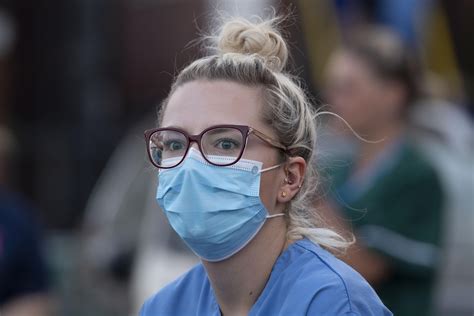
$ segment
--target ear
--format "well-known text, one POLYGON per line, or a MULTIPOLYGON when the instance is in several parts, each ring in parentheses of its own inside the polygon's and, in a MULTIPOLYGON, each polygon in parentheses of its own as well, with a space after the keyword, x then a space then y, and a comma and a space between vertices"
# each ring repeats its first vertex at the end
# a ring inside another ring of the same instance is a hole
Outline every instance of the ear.
POLYGON ((306 167, 306 161, 302 157, 296 156, 298 157, 290 157, 286 163, 284 167, 285 175, 285 179, 283 183, 280 188, 280 191, 278 195, 278 202, 283 203, 290 202, 299 191, 303 183, 306 167))

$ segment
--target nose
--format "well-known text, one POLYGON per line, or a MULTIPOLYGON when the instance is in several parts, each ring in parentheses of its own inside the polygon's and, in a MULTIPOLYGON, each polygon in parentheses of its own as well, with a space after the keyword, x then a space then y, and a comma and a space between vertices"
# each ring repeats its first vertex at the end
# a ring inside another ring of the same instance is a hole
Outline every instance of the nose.
POLYGON ((188 139, 189 141, 189 145, 187 145, 191 148, 195 148, 194 149, 199 151, 199 147, 200 137, 199 135, 190 135, 188 139))
POLYGON ((193 148, 199 151, 199 147, 197 141, 192 140, 190 143, 190 148, 193 148))
POLYGON ((202 152, 200 150, 197 140, 190 140, 188 152, 186 156, 187 156, 191 153, 191 149, 193 149, 202 156, 202 152))

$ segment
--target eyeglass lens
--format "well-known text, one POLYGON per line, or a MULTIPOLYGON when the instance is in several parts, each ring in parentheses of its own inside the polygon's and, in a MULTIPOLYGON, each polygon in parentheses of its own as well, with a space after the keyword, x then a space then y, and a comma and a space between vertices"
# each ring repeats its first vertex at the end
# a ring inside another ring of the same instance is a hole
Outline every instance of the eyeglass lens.
MULTIPOLYGON (((201 142, 201 147, 202 155, 210 162, 216 165, 228 165, 236 162, 240 157, 244 147, 244 137, 239 129, 231 128, 227 128, 219 127, 207 131, 202 135, 201 142)), ((185 134, 178 131, 170 130, 160 130, 151 135, 149 145, 148 143, 151 158, 156 165, 160 167, 170 168, 179 164, 183 159, 188 147, 188 139, 185 134)))

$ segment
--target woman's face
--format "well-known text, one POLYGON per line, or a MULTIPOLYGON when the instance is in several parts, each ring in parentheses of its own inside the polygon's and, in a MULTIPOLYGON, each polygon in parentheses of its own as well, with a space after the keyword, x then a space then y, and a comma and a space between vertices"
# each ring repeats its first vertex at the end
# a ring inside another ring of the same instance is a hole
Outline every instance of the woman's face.
POLYGON ((349 123, 356 131, 367 135, 380 126, 390 121, 398 118, 400 105, 396 93, 394 86, 389 84, 375 75, 370 67, 366 62, 354 55, 344 52, 339 52, 332 56, 328 64, 326 82, 326 90, 327 102, 333 107, 334 111, 346 119, 349 123))
MULTIPOLYGON (((246 86, 228 81, 198 81, 186 82, 171 95, 162 119, 162 127, 175 127, 185 130, 188 134, 197 135, 210 126, 223 124, 248 125, 276 140, 278 140, 272 129, 261 121, 262 100, 262 92, 260 88, 246 86)), ((276 213, 277 199, 280 185, 283 183, 285 175, 282 167, 261 174, 260 198, 270 214, 276 213)), ((263 168, 271 167, 278 164, 279 153, 277 149, 264 142, 254 135, 250 135, 242 158, 263 162, 263 168)), ((194 148, 198 149, 197 144, 191 143, 194 148)))

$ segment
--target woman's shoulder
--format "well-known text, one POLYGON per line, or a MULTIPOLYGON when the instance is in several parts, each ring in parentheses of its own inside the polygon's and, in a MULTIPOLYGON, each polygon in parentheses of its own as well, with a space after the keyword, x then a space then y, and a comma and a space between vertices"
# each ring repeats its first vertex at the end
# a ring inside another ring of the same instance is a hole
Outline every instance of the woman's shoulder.
POLYGON ((345 263, 318 245, 307 239, 303 239, 294 243, 291 251, 298 253, 288 257, 293 257, 293 262, 287 264, 294 267, 289 269, 290 273, 289 277, 297 281, 295 285, 302 288, 309 289, 312 295, 309 309, 320 314, 328 313, 337 315, 346 313, 356 315, 392 315, 381 301, 373 289, 361 275, 345 263))
POLYGON ((305 238, 297 241, 292 245, 290 252, 294 252, 295 254, 288 256, 294 258, 289 258, 289 264, 300 268, 304 272, 305 280, 314 278, 323 281, 327 281, 326 284, 331 284, 345 290, 349 287, 355 286, 362 287, 370 287, 363 277, 351 267, 317 244, 305 238))
POLYGON ((202 264, 198 264, 190 270, 163 288, 147 300, 144 304, 140 312, 140 316, 146 316, 157 315, 159 310, 160 315, 170 315, 187 313, 188 309, 191 307, 195 308, 199 303, 202 304, 202 301, 198 302, 198 300, 202 300, 210 291, 210 285, 206 274, 202 264))

